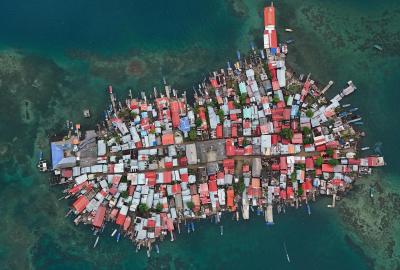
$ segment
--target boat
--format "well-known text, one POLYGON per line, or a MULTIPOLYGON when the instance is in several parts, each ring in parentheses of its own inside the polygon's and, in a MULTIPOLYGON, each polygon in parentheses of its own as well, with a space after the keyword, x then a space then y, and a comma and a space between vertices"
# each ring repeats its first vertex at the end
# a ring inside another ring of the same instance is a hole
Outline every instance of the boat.
POLYGON ((116 235, 117 229, 116 229, 112 232, 111 237, 114 237, 115 233, 116 235))
POLYGON ((236 54, 237 52, 237 57, 240 62, 241 57, 240 52, 238 49, 237 51, 236 54))
POLYGON ((117 237, 117 242, 119 242, 121 234, 122 233, 118 232, 117 237))
POLYGON ((293 29, 287 28, 285 28, 285 31, 288 32, 293 32, 293 29))
POLYGON ((191 222, 190 224, 192 232, 194 232, 195 231, 194 222, 191 222))
POLYGON ((250 42, 250 46, 252 51, 256 50, 255 49, 254 43, 252 42, 250 42))
POLYGON ((350 104, 343 104, 342 107, 345 108, 350 107, 352 105, 350 104))
POLYGON ((358 108, 356 107, 348 110, 350 111, 348 112, 354 112, 358 110, 358 108))
POLYGON ((306 204, 307 208, 308 215, 311 215, 311 211, 310 206, 308 203, 306 204))
POLYGON ((159 248, 158 244, 155 244, 156 253, 159 254, 160 250, 159 252, 159 248))
POLYGON ((283 246, 284 244, 284 248, 286 255, 287 261, 290 263, 291 262, 290 259, 288 252, 287 251, 286 244, 284 241, 283 246))
POLYGON ((294 42, 296 40, 292 39, 287 39, 289 40, 285 40, 287 41, 284 43, 289 44, 290 44, 294 42))
POLYGON ((244 220, 250 219, 249 218, 249 204, 247 195, 246 191, 244 191, 242 197, 242 215, 244 220))
POLYGON ((383 51, 383 48, 379 45, 375 44, 374 46, 373 44, 373 48, 377 49, 379 51, 383 51))
POLYGON ((41 150, 39 158, 39 162, 38 162, 37 166, 40 172, 46 172, 48 169, 47 165, 47 161, 43 158, 43 153, 41 150))
POLYGON ((367 146, 368 147, 362 147, 361 150, 366 151, 364 150, 369 150, 371 148, 367 146))
POLYGON ((374 196, 373 191, 374 193, 374 187, 370 186, 370 192, 369 190, 370 194, 370 197, 373 198, 374 196))
POLYGON ((365 123, 361 122, 356 122, 352 124, 359 125, 363 125, 365 123))
POLYGON ((93 248, 97 248, 96 247, 98 243, 100 235, 99 237, 98 235, 93 246, 93 248))
POLYGON ((223 225, 221 225, 220 228, 220 233, 222 237, 223 234, 223 225))
POLYGON ((274 225, 273 218, 273 206, 270 204, 269 204, 266 209, 265 212, 265 217, 266 225, 268 226, 270 226, 274 225))

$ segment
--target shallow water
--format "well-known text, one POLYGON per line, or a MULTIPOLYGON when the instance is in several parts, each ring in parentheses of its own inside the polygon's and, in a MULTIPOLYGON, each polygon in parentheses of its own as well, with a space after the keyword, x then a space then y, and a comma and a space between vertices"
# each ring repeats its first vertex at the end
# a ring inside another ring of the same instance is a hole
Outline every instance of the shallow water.
POLYGON ((109 1, 71 1, 61 4, 42 0, 29 3, 18 1, 0 3, 1 16, 0 87, 1 94, 0 105, 0 179, 2 187, 0 209, 0 260, 4 269, 122 269, 241 269, 248 267, 275 269, 366 269, 374 267, 378 269, 396 269, 396 259, 387 259, 399 254, 398 245, 391 253, 387 248, 391 240, 399 238, 395 215, 386 222, 371 244, 365 233, 366 229, 377 230, 384 219, 373 222, 375 207, 381 207, 380 213, 395 211, 400 188, 398 183, 400 172, 395 158, 400 149, 396 139, 399 126, 397 104, 400 81, 399 40, 400 8, 396 1, 381 1, 377 4, 371 1, 288 1, 275 3, 278 8, 278 26, 281 39, 293 38, 297 41, 290 48, 289 62, 298 72, 309 73, 323 84, 332 79, 336 82, 329 94, 334 95, 349 80, 353 80, 359 90, 348 100, 360 109, 368 136, 363 143, 369 146, 381 140, 388 165, 370 180, 373 184, 378 178, 382 189, 381 194, 393 193, 392 204, 386 202, 366 204, 367 193, 362 185, 334 210, 324 207, 329 201, 322 201, 312 206, 312 215, 308 216, 305 209, 291 210, 285 215, 275 217, 276 226, 266 227, 261 217, 255 217, 248 222, 233 222, 228 214, 223 218, 224 236, 219 236, 219 227, 208 222, 196 223, 196 233, 180 235, 175 243, 166 242, 160 245, 160 255, 154 254, 149 261, 143 252, 136 254, 132 245, 126 239, 117 243, 106 234, 101 238, 97 249, 91 249, 95 239, 86 226, 75 227, 65 216, 69 202, 59 201, 60 189, 48 187, 46 176, 38 174, 34 167, 41 149, 48 156, 48 136, 62 129, 66 119, 82 123, 83 128, 91 128, 102 115, 102 109, 107 101, 105 87, 112 82, 121 97, 127 95, 128 87, 137 93, 160 85, 163 75, 178 89, 188 91, 211 70, 225 66, 227 60, 236 58, 236 49, 247 50, 251 41, 261 45, 262 22, 261 17, 263 1, 236 1, 233 9, 232 2, 198 1, 120 1, 116 4, 109 1), (357 227, 347 215, 346 209, 361 219, 363 227, 357 227), (93 116, 90 120, 84 119, 81 111, 90 107, 93 116), (292 263, 287 263, 283 247, 285 240, 292 263), (379 53, 371 47, 376 43, 381 44, 385 51, 379 53), (286 26, 296 30, 290 35, 282 31, 286 26), (29 121, 25 120, 26 113, 25 102, 29 103, 29 121))

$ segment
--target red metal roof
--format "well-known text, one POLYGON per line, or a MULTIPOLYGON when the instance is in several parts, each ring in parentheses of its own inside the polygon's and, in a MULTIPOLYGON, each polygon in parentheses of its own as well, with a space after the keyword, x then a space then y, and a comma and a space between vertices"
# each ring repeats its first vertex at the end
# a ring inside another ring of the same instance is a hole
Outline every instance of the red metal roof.
POLYGON ((267 26, 275 26, 275 10, 273 6, 269 6, 264 8, 264 25, 267 26))
POLYGON ((127 216, 121 213, 119 213, 117 217, 116 224, 121 225, 123 225, 125 221, 126 217, 127 216))
POLYGON ((164 134, 162 137, 162 144, 165 145, 169 145, 174 144, 174 137, 172 133, 166 133, 168 134, 164 134))
POLYGON ((287 187, 287 196, 290 198, 294 198, 294 194, 293 187, 287 187))
POLYGON ((172 120, 173 127, 176 128, 178 127, 180 123, 179 110, 179 102, 177 101, 172 101, 170 104, 171 108, 172 120))
POLYGON ((280 169, 283 170, 287 170, 287 161, 286 157, 282 156, 280 158, 280 169))
POLYGON ((234 192, 233 188, 228 188, 227 191, 227 206, 229 207, 233 207, 234 205, 234 192))
POLYGON ((334 172, 334 170, 333 166, 332 166, 328 164, 322 164, 322 172, 326 172, 330 173, 334 172))
POLYGON ((270 47, 273 48, 277 48, 278 46, 278 42, 276 30, 272 30, 270 36, 270 47))
POLYGON ((216 79, 212 79, 210 80, 212 87, 216 88, 219 87, 218 83, 216 79))
POLYGON ((100 227, 103 225, 106 209, 104 206, 99 206, 98 210, 97 211, 94 219, 92 223, 93 226, 101 228, 100 227))
POLYGON ((314 161, 312 157, 307 157, 305 161, 306 169, 311 170, 315 169, 314 168, 314 161))
POLYGON ((211 181, 209 181, 208 186, 208 188, 210 192, 217 192, 217 184, 215 180, 211 181))
POLYGON ((73 207, 77 213, 81 213, 86 207, 88 205, 89 201, 85 196, 81 196, 73 203, 73 207))
POLYGON ((287 195, 285 190, 280 190, 279 194, 280 198, 285 200, 287 196, 285 195, 287 195))
POLYGON ((223 128, 221 124, 218 124, 216 128, 216 137, 218 138, 222 138, 223 136, 223 128))
POLYGON ((172 182, 172 175, 171 171, 164 171, 163 174, 163 183, 166 183, 167 184, 172 182))
POLYGON ((223 166, 226 168, 234 168, 234 159, 225 159, 223 162, 223 166))

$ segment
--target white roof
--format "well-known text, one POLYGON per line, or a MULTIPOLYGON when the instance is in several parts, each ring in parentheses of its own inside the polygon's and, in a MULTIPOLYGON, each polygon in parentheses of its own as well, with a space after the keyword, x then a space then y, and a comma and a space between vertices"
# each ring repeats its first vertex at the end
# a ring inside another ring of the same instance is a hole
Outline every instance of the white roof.
POLYGON ((76 185, 77 183, 78 185, 88 180, 87 174, 83 174, 75 178, 76 185))
POLYGON ((98 156, 104 156, 106 153, 106 144, 104 140, 99 140, 97 144, 98 152, 98 156))

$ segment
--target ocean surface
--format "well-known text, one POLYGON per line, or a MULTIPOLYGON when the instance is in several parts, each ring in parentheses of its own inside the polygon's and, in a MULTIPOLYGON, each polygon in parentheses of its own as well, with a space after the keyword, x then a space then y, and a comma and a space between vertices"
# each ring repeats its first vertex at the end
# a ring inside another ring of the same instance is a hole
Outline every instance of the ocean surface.
POLYGON ((47 0, 25 1, 17 0, 0 2, 0 148, 0 269, 245 269, 400 269, 400 186, 399 151, 400 114, 398 104, 400 97, 400 5, 399 1, 345 0, 331 1, 315 0, 301 1, 295 0, 275 1, 279 40, 295 39, 289 47, 288 63, 298 73, 310 74, 322 86, 332 79, 335 83, 328 93, 332 96, 344 87, 347 81, 352 80, 359 89, 346 101, 359 109, 367 136, 361 146, 373 146, 379 141, 388 166, 367 178, 360 179, 348 196, 340 201, 336 209, 327 208, 328 199, 311 204, 312 215, 308 216, 305 208, 291 209, 284 215, 275 215, 275 225, 267 228, 262 217, 254 214, 249 222, 234 222, 230 213, 223 216, 224 235, 220 236, 218 226, 207 221, 196 223, 196 231, 188 235, 184 232, 173 242, 166 241, 160 245, 160 254, 147 258, 145 252, 136 253, 133 245, 127 240, 117 242, 109 236, 111 228, 103 234, 96 249, 92 248, 95 238, 88 227, 75 225, 65 215, 70 202, 59 200, 62 187, 48 187, 48 176, 37 173, 36 166, 41 150, 49 160, 49 136, 65 131, 65 120, 81 123, 83 128, 94 128, 107 102, 106 86, 112 84, 121 98, 127 95, 130 88, 135 94, 161 86, 163 75, 177 90, 189 92, 210 71, 226 66, 227 60, 236 59, 236 50, 247 51, 251 42, 261 47, 263 26, 261 15, 264 1, 241 0, 219 1, 210 0, 194 1, 131 1, 52 1, 47 0), (92 118, 84 120, 82 112, 86 107, 92 111, 92 118), (376 187, 375 200, 369 200, 369 185, 376 187), (285 241, 292 263, 287 262, 283 245, 285 241), (374 43, 383 46, 381 53, 373 48, 374 43), (292 33, 283 32, 285 28, 295 29, 292 33))

